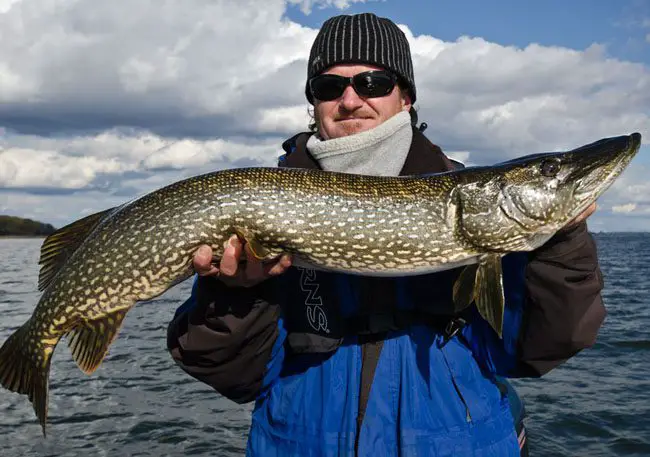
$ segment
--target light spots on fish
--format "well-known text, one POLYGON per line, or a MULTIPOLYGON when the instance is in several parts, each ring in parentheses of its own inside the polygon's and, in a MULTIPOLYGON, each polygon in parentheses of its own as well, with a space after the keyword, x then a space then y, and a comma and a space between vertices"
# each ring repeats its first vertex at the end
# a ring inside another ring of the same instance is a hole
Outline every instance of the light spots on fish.
POLYGON ((38 318, 47 324, 39 331, 55 334, 79 319, 98 319, 163 292, 170 284, 191 275, 191 256, 199 244, 205 243, 215 247, 215 256, 222 252, 223 243, 236 227, 253 237, 273 253, 288 251, 312 264, 336 271, 348 271, 366 274, 407 274, 414 269, 439 265, 448 259, 462 257, 462 249, 447 226, 445 205, 440 205, 439 191, 424 191, 421 182, 412 178, 338 177, 336 186, 331 185, 328 174, 305 175, 303 170, 254 169, 249 172, 218 172, 210 177, 192 180, 177 189, 135 201, 116 214, 92 242, 81 247, 62 272, 62 278, 45 291, 41 302, 49 311, 37 311, 38 318))

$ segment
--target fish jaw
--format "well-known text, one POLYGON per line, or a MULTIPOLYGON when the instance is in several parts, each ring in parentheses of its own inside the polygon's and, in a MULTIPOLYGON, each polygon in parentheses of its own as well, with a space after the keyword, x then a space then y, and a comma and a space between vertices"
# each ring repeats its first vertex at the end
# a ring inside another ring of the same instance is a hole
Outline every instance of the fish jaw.
POLYGON ((640 148, 641 135, 636 133, 631 135, 604 139, 567 152, 545 153, 506 162, 501 165, 478 170, 473 176, 469 173, 465 183, 458 188, 462 209, 461 225, 463 234, 468 241, 480 248, 494 252, 529 251, 537 248, 593 204, 617 178, 628 165, 640 148))
MULTIPOLYGON (((614 156, 609 162, 606 172, 600 173, 593 171, 589 173, 583 170, 583 176, 577 179, 574 191, 574 196, 577 201, 581 201, 582 205, 574 211, 573 218, 579 214, 610 188, 613 183, 628 166, 637 154, 640 148, 642 137, 637 133, 633 133, 627 140, 627 145, 621 148, 622 152, 614 156)), ((604 161, 609 158, 603 153, 604 158, 600 159, 604 161)))

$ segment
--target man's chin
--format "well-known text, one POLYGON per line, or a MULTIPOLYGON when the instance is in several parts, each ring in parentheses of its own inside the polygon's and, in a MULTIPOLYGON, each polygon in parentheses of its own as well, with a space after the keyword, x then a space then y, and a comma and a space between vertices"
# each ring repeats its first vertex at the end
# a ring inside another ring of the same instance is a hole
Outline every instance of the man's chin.
POLYGON ((342 120, 336 122, 336 131, 342 133, 341 137, 342 136, 351 135, 365 131, 375 127, 375 123, 374 119, 353 119, 351 120, 342 120))

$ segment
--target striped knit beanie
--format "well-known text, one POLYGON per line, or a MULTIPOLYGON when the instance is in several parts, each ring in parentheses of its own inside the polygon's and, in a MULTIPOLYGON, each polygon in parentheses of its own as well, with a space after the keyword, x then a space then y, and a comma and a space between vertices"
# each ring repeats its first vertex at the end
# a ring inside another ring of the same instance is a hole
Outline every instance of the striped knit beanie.
MULTIPOLYGON (((323 72, 331 66, 343 63, 355 63, 380 66, 394 73, 408 87, 413 104, 416 98, 416 90, 409 44, 404 34, 391 20, 379 17, 371 13, 363 13, 355 15, 343 15, 332 17, 325 22, 319 32, 312 46, 308 63, 307 80, 323 72)), ((307 82, 306 89, 306 95, 309 102, 313 104, 313 99, 307 82)))

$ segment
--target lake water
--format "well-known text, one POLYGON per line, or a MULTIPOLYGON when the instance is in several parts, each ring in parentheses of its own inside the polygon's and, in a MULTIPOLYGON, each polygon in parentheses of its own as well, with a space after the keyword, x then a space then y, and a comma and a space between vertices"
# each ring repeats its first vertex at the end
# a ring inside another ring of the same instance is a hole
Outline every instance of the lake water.
MULTIPOLYGON (((169 291, 156 301, 138 305, 130 313, 104 364, 91 376, 84 375, 75 365, 65 344, 59 345, 52 362, 49 405, 49 436, 44 440, 30 403, 25 397, 0 389, 0 456, 168 456, 193 455, 233 457, 243 455, 252 405, 236 405, 182 372, 172 361, 166 350, 166 326, 175 310, 188 294, 191 285, 189 281, 169 291)), ((650 456, 650 253, 650 234, 598 234, 596 238, 606 283, 604 297, 609 314, 595 347, 585 351, 541 379, 515 380, 515 385, 526 402, 532 456, 650 456)), ((37 290, 38 258, 41 239, 0 239, 0 344, 29 317, 40 295, 37 290)))

